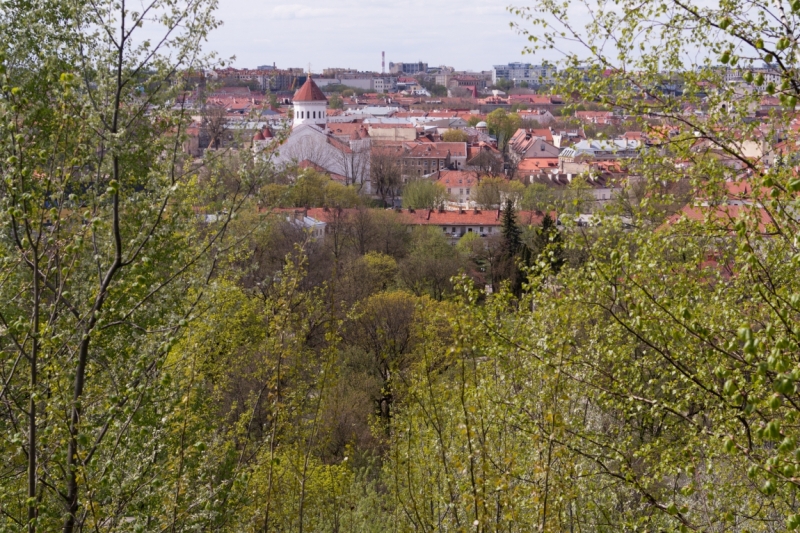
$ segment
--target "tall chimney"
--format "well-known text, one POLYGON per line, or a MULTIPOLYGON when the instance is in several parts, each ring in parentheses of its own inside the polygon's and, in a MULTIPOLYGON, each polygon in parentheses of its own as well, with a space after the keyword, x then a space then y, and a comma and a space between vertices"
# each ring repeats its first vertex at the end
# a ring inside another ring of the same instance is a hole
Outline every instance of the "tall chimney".
POLYGON ((382 51, 382 72, 381 70, 382 75, 385 74, 385 51, 382 51))

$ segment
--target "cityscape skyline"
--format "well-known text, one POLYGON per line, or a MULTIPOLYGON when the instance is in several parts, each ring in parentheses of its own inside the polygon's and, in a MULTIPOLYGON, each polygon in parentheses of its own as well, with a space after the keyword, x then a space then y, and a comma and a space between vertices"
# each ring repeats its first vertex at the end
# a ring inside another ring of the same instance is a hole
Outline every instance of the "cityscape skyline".
POLYGON ((223 25, 211 33, 207 47, 226 60, 235 56, 232 66, 242 68, 276 64, 279 68, 298 67, 307 68, 310 62, 313 73, 336 67, 381 72, 381 52, 385 50, 387 73, 389 62, 426 62, 431 66, 448 65, 460 70, 489 70, 493 64, 521 61, 540 63, 545 57, 521 53, 528 40, 510 27, 510 23, 522 20, 507 11, 505 5, 487 5, 477 0, 456 1, 440 0, 433 4, 412 0, 402 5, 379 5, 366 8, 352 0, 345 0, 335 7, 321 0, 305 0, 301 3, 253 6, 241 0, 225 0, 220 3, 218 15, 223 25), (262 24, 265 19, 272 21, 265 32, 262 24))

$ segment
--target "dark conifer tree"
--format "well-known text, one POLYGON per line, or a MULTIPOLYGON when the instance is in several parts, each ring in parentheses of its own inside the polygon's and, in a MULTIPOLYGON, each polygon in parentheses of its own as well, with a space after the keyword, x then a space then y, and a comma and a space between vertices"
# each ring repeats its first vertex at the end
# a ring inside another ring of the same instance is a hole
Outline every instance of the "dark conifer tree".
POLYGON ((506 255, 510 257, 516 256, 519 251, 522 244, 521 239, 521 230, 517 224, 513 204, 511 200, 507 200, 502 213, 502 232, 504 239, 504 246, 506 255))

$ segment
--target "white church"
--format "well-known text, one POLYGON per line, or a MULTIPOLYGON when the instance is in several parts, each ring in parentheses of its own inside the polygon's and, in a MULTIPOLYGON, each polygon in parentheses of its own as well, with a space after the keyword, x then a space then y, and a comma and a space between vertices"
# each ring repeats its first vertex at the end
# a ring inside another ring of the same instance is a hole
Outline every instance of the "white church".
MULTIPOLYGON (((371 194, 370 169, 371 138, 365 129, 353 133, 346 142, 334 136, 327 126, 327 98, 309 75, 301 88, 293 96, 293 119, 291 133, 276 149, 271 159, 278 167, 293 164, 315 168, 324 172, 346 185, 359 185, 361 194, 371 194)), ((253 147, 256 152, 260 152, 276 141, 266 126, 253 137, 253 147)))

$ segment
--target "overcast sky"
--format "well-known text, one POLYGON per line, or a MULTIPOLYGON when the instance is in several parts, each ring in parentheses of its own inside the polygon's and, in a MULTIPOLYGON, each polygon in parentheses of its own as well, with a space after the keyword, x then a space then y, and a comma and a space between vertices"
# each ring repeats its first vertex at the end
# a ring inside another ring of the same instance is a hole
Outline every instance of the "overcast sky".
POLYGON ((381 71, 381 51, 386 51, 386 70, 390 62, 427 62, 430 66, 447 65, 460 70, 490 70, 492 65, 516 61, 540 62, 541 58, 521 54, 527 40, 510 28, 509 23, 517 19, 506 10, 507 3, 490 0, 408 0, 401 2, 376 2, 369 0, 310 0, 284 1, 220 0, 218 16, 225 23, 210 36, 209 48, 217 51, 223 57, 237 56, 233 66, 253 68, 258 65, 275 63, 279 68, 312 66, 313 73, 328 67, 346 67, 364 70, 381 71))

